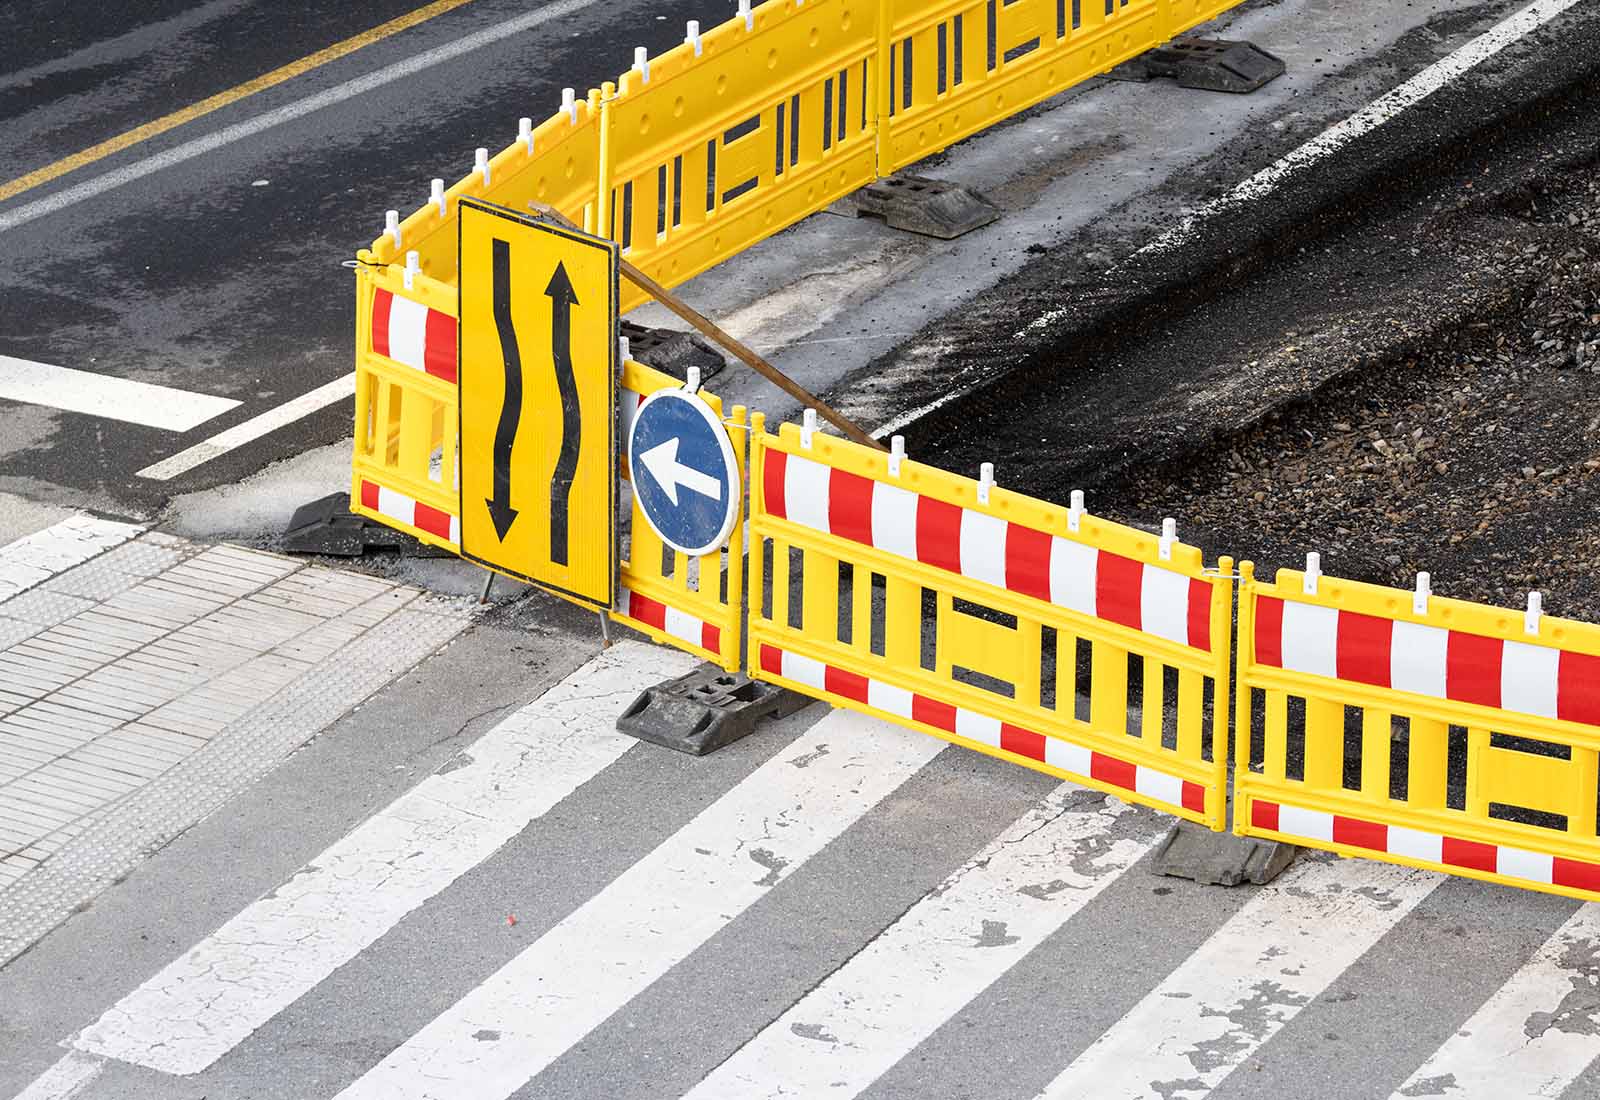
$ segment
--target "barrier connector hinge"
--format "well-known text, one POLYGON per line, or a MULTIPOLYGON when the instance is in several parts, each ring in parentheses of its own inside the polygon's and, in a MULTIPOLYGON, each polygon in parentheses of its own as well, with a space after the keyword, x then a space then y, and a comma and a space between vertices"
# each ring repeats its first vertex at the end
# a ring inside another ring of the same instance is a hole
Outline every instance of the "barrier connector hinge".
POLYGON ((686 378, 683 389, 687 394, 697 394, 701 386, 701 373, 699 368, 695 366, 689 366, 686 370, 686 378))
POLYGON ((489 188, 491 181, 488 148, 477 148, 475 152, 475 160, 473 172, 481 176, 484 188, 489 188))
POLYGON ((650 79, 650 71, 647 48, 643 46, 635 47, 633 69, 641 74, 643 83, 648 84, 650 79))
POLYGON ((1303 580, 1303 594, 1314 596, 1318 594, 1319 583, 1321 575, 1320 562, 1320 552, 1309 552, 1306 557, 1306 562, 1303 580))
POLYGON ((743 18, 747 31, 754 31, 754 19, 752 7, 752 0, 739 0, 738 5, 738 15, 743 18))
POLYGON ((578 119, 575 89, 565 87, 562 91, 561 112, 567 114, 571 123, 576 126, 578 119))
POLYGON ((1528 593, 1524 627, 1526 634, 1537 636, 1540 632, 1542 613, 1542 593, 1538 591, 1532 591, 1528 593))
POLYGON ((818 429, 818 418, 816 410, 808 408, 803 411, 802 426, 800 432, 800 441, 803 449, 811 450, 813 438, 818 429))
POLYGON ((390 210, 385 212, 385 234, 391 237, 397 249, 402 248, 402 240, 398 210, 390 210))
POLYGON ((691 20, 687 22, 685 43, 693 46, 694 53, 697 57, 702 55, 703 49, 701 38, 700 25, 698 20, 691 20))
POLYGON ((1413 599, 1413 610, 1415 614, 1424 615, 1428 614, 1428 602, 1432 594, 1431 589, 1431 578, 1429 572, 1418 572, 1416 579, 1416 586, 1413 599))
POLYGON ((1079 533, 1081 528, 1081 520, 1085 512, 1085 495, 1083 491, 1075 489, 1070 493, 1070 506, 1068 512, 1068 531, 1074 533, 1079 533))
POLYGON ((1159 556, 1161 561, 1171 561, 1174 546, 1178 540, 1176 519, 1171 517, 1163 519, 1162 530, 1159 542, 1159 556))
POLYGON ((977 486, 977 499, 980 504, 986 505, 990 503, 991 491, 995 483, 994 463, 982 463, 980 469, 980 476, 977 486))
POLYGON ((414 250, 406 252, 406 262, 403 274, 403 285, 405 290, 413 290, 415 276, 420 272, 420 257, 418 252, 414 250))
POLYGON ((441 219, 448 217, 448 209, 443 178, 436 178, 430 181, 430 203, 436 206, 441 219))
POLYGON ((887 467, 889 476, 896 478, 900 477, 902 464, 905 457, 905 438, 900 435, 896 435, 891 438, 891 447, 887 467))
POLYGON ((530 156, 534 153, 534 143, 532 123, 531 117, 523 117, 518 119, 518 141, 523 144, 530 156))

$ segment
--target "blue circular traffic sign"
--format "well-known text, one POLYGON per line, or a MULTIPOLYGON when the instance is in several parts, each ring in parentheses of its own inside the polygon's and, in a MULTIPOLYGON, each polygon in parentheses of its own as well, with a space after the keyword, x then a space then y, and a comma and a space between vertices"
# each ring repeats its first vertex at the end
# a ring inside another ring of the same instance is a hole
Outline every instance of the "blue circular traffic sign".
POLYGON ((727 433, 716 414, 699 398, 683 390, 669 389, 651 393, 637 409, 628 443, 629 471, 634 495, 646 520, 668 546, 693 556, 716 550, 727 540, 737 516, 743 489, 737 459, 727 433))

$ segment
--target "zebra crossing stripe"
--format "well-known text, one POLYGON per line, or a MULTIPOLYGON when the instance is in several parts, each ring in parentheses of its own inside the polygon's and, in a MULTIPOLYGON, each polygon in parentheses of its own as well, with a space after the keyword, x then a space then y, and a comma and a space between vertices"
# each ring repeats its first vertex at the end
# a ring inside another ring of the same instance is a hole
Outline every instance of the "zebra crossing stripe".
POLYGON ((833 711, 392 1053, 338 1096, 342 1100, 501 1099, 510 1095, 754 903, 897 788, 943 749, 944 743, 849 711, 833 711))
POLYGON ((1178 1095, 1193 1099, 1206 1095, 1299 1013, 1415 907, 1443 879, 1434 873, 1353 860, 1305 858, 1258 894, 1059 1075, 1041 1094, 1041 1100, 1079 1100, 1084 1097, 1166 1099, 1178 1095))
POLYGON ((688 671, 694 658, 661 647, 624 642, 603 653, 483 736, 459 758, 470 763, 434 774, 316 857, 281 886, 248 907, 103 1014, 72 1041, 76 1049, 173 1074, 193 1074, 205 1069, 478 863, 637 743, 614 730, 614 717, 647 686, 688 671))
POLYGON ((1600 1054, 1600 1035, 1595 1034, 1593 1013, 1596 1000, 1596 961, 1600 954, 1600 906, 1584 905, 1394 1093, 1394 1100, 1423 1095, 1443 1095, 1460 1100, 1500 1100, 1511 1095, 1528 1100, 1557 1100, 1600 1054))
POLYGON ((705 1078, 683 1100, 743 1100, 803 1096, 846 1098, 859 1094, 1096 897, 1151 848, 1156 838, 1108 837, 1129 805, 1065 784, 1011 826, 957 872, 923 898, 880 935, 705 1078))

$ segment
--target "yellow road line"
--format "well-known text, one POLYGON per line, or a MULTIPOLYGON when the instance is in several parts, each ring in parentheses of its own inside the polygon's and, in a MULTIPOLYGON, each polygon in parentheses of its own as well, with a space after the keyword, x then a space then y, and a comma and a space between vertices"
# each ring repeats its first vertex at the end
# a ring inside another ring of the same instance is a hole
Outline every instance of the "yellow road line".
POLYGON ((355 51, 466 4, 473 0, 436 0, 422 7, 227 90, 66 157, 32 172, 0 185, 0 202, 134 145, 345 56, 355 51))

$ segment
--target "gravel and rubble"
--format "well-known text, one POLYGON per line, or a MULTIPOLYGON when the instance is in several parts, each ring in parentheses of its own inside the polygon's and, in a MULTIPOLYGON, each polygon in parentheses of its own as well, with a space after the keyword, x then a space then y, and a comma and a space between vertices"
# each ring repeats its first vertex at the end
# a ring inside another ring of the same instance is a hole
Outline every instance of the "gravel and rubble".
MULTIPOLYGON (((1490 315, 1465 318, 1411 355, 1368 363, 1351 375, 1184 460, 1136 469, 1095 494, 1117 518, 1148 525, 1152 516, 1177 515, 1191 540, 1254 560, 1267 577, 1276 566, 1299 566, 1307 550, 1318 550, 1326 573, 1406 587, 1425 569, 1439 594, 1519 607, 1530 590, 1542 590, 1550 613, 1600 622, 1600 343, 1600 160, 1537 184, 1461 203, 1460 216, 1469 217, 1486 204, 1515 219, 1517 231, 1482 249, 1479 281, 1518 289, 1490 315)), ((1302 352, 1292 328, 1278 354, 1289 361, 1302 352)))

